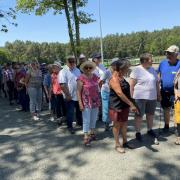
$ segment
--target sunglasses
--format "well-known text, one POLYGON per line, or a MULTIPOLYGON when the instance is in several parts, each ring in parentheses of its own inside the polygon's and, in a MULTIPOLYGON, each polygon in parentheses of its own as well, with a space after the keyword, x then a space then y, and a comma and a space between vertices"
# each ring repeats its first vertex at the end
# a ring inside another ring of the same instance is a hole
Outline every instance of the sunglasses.
POLYGON ((168 51, 164 54, 167 55, 172 56, 176 53, 172 52, 168 52, 168 51))
POLYGON ((69 61, 70 65, 71 64, 75 63, 75 61, 69 61))
POLYGON ((87 67, 89 66, 83 68, 87 70, 89 69, 90 70, 94 68, 92 67, 87 67))

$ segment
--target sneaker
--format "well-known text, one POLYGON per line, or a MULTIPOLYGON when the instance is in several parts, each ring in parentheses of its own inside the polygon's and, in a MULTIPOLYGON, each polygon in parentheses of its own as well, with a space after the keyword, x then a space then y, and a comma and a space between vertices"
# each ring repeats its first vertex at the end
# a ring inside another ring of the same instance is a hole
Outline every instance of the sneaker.
POLYGON ((54 122, 55 120, 55 119, 52 115, 50 118, 50 121, 54 122))
POLYGON ((136 135, 136 139, 141 142, 142 140, 142 136, 140 132, 137 132, 136 135))
POLYGON ((110 128, 109 123, 105 123, 105 128, 104 126, 105 131, 109 131, 110 128))
POLYGON ((75 134, 75 132, 74 128, 68 128, 68 130, 71 134, 75 134))
POLYGON ((33 116, 33 120, 36 121, 40 120, 39 119, 39 117, 37 116, 33 116))
POLYGON ((152 137, 155 138, 157 138, 157 136, 155 132, 151 129, 151 130, 148 131, 147 134, 152 137))

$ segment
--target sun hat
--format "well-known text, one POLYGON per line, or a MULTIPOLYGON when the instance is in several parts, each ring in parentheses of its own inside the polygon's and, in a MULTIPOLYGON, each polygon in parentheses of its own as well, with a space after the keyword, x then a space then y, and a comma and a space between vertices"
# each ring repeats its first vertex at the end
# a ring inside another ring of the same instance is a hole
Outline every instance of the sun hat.
POLYGON ((170 46, 167 50, 166 48, 165 52, 178 53, 179 53, 179 47, 175 45, 170 46))
POLYGON ((93 62, 88 60, 88 61, 83 62, 80 67, 80 69, 83 73, 84 71, 84 67, 89 66, 93 67, 92 68, 92 72, 96 67, 96 64, 93 62))

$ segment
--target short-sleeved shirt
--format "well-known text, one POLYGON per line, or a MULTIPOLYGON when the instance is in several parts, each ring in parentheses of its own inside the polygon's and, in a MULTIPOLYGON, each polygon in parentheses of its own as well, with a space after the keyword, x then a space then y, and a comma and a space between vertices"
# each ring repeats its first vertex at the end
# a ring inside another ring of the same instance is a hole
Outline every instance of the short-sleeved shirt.
POLYGON ((100 78, 106 70, 106 69, 103 64, 98 64, 100 65, 96 66, 95 70, 93 72, 96 76, 100 78))
POLYGON ((130 77, 131 78, 136 80, 136 85, 135 83, 134 89, 133 98, 136 99, 155 100, 157 99, 157 84, 158 78, 157 73, 153 67, 151 67, 148 69, 143 68, 141 65, 137 67, 131 72, 130 77))
POLYGON ((38 88, 42 87, 42 73, 39 69, 37 70, 29 69, 27 73, 29 76, 30 74, 30 78, 28 83, 28 87, 38 88))
POLYGON ((173 92, 174 90, 174 79, 176 74, 180 68, 180 60, 177 60, 177 63, 173 65, 171 65, 167 59, 163 60, 162 60, 160 64, 158 69, 158 73, 160 73, 161 87, 161 89, 166 91, 173 92))
POLYGON ((101 88, 101 92, 102 91, 110 92, 109 83, 109 81, 112 75, 110 70, 106 70, 100 78, 101 81, 102 79, 103 83, 101 88))
POLYGON ((57 95, 62 94, 62 91, 60 85, 58 81, 58 74, 54 73, 53 72, 51 76, 51 80, 52 90, 53 94, 57 95))
POLYGON ((47 88, 50 88, 51 82, 51 77, 50 73, 46 73, 48 74, 45 74, 43 82, 44 87, 45 86, 47 86, 47 88))
POLYGON ((98 85, 98 79, 99 79, 94 73, 91 78, 87 78, 83 73, 78 79, 79 80, 83 83, 82 92, 81 94, 83 106, 86 108, 96 108, 100 106, 100 101, 98 85))
MULTIPOLYGON (((59 72, 58 76, 58 80, 59 84, 67 84, 72 100, 77 101, 77 79, 81 74, 80 70, 79 69, 75 67, 76 68, 70 69, 66 64, 63 69, 59 72)), ((65 96, 64 93, 63 95, 65 96)))

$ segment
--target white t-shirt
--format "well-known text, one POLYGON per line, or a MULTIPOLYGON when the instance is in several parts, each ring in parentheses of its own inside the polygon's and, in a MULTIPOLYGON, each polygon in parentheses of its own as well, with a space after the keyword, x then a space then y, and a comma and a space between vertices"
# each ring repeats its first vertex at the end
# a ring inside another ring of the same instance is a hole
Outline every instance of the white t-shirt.
POLYGON ((80 70, 77 68, 76 67, 71 70, 67 65, 59 72, 58 77, 58 82, 61 84, 65 83, 66 84, 67 84, 69 91, 70 94, 72 98, 72 100, 77 101, 77 79, 81 74, 80 70))
POLYGON ((135 83, 133 97, 134 99, 138 99, 155 100, 157 99, 157 89, 156 84, 158 80, 158 78, 157 73, 153 67, 150 67, 148 70, 144 68, 140 65, 134 69, 130 75, 130 79, 131 78, 136 80, 136 85, 135 83))

